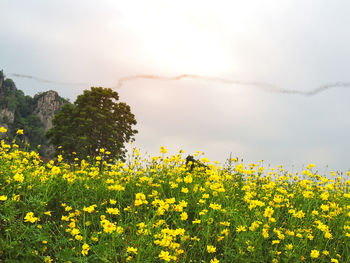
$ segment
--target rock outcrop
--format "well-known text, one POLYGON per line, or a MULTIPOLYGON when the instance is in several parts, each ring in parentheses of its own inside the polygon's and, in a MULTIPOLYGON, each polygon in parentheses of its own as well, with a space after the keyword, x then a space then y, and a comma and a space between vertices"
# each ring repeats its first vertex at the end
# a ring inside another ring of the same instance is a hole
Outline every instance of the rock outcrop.
POLYGON ((0 134, 0 139, 1 139, 7 136, 9 140, 14 138, 18 129, 24 129, 24 141, 30 143, 30 150, 37 150, 40 144, 39 153, 44 156, 49 157, 53 154, 54 150, 45 136, 46 131, 52 127, 52 120, 57 112, 69 101, 59 96, 57 92, 52 90, 34 95, 34 97, 26 96, 21 90, 17 89, 15 84, 12 80, 5 77, 2 71, 0 71, 0 127, 4 127, 9 131, 5 134, 0 134))
POLYGON ((0 127, 2 126, 6 128, 7 129, 9 128, 9 124, 14 124, 15 112, 10 110, 6 108, 0 110, 0 127))
MULTIPOLYGON (((9 128, 9 124, 13 124, 15 115, 15 111, 7 107, 5 108, 0 108, 0 127, 4 127, 7 129, 9 128)), ((9 93, 7 89, 7 87, 3 87, 3 85, 5 78, 3 72, 4 71, 0 71, 0 97, 3 98, 9 93)))
POLYGON ((4 79, 4 75, 2 69, 0 72, 0 87, 1 89, 4 79))
POLYGON ((35 101, 36 101, 36 105, 34 110, 33 113, 39 118, 43 125, 45 131, 46 131, 52 127, 52 120, 54 116, 62 107, 67 101, 61 98, 56 91, 51 90, 38 95, 33 96, 35 101))

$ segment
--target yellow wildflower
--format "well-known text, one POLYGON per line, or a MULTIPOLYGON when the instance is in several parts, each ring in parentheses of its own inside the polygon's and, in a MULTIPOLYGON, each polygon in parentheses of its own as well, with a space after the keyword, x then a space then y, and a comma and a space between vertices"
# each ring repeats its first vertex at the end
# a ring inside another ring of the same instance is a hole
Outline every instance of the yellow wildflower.
POLYGON ((93 213, 95 211, 95 207, 97 207, 97 205, 92 205, 88 207, 85 207, 84 205, 83 211, 90 213, 93 213))
POLYGON ((245 232, 246 231, 246 227, 241 225, 242 226, 238 226, 236 229, 237 232, 245 232))
POLYGON ((167 153, 167 149, 165 147, 161 146, 160 148, 160 152, 164 154, 167 153))
POLYGON ((164 260, 168 262, 171 260, 171 257, 168 251, 164 251, 162 250, 160 254, 158 256, 159 258, 164 260))
POLYGON ((216 248, 214 246, 210 245, 208 245, 207 248, 207 252, 210 253, 215 253, 216 252, 216 248))
POLYGON ((20 182, 21 184, 24 180, 24 176, 22 174, 18 173, 16 173, 13 178, 14 180, 20 182))
POLYGON ((116 215, 118 215, 120 211, 119 210, 118 208, 107 208, 106 213, 116 215))
POLYGON ((44 263, 51 263, 53 261, 50 256, 46 256, 44 259, 44 263))
POLYGON ((271 217, 274 212, 274 209, 271 207, 269 206, 265 208, 264 215, 262 216, 267 217, 271 217))
POLYGON ((131 247, 127 247, 127 251, 128 253, 132 253, 136 255, 138 250, 137 248, 131 247))
POLYGON ((89 249, 90 249, 88 244, 84 243, 82 246, 82 252, 81 252, 83 256, 86 256, 88 253, 89 249))
POLYGON ((24 218, 24 221, 27 222, 35 223, 35 222, 39 221, 39 218, 38 217, 34 217, 34 213, 32 212, 28 212, 24 218))
POLYGON ((310 256, 312 257, 310 258, 318 258, 320 254, 318 250, 311 250, 310 256))
POLYGON ((180 217, 182 221, 184 221, 188 219, 188 214, 186 212, 182 212, 184 213, 181 213, 180 217))

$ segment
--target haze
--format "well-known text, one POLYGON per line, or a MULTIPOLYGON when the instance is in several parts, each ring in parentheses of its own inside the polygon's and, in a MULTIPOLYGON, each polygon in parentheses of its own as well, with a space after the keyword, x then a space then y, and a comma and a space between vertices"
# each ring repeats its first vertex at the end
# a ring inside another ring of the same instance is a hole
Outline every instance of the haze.
MULTIPOLYGON (((326 84, 339 82, 350 83, 350 34, 346 27, 350 22, 350 1, 300 1, 143 1, 73 0, 49 1, 39 0, 25 1, 3 0, 1 4, 0 29, 0 69, 16 82, 17 87, 29 95, 52 89, 72 101, 84 90, 92 86, 116 87, 119 79, 140 74, 171 77, 183 74, 190 74, 249 82, 267 83, 284 90, 295 90, 306 92, 326 84), (16 76, 12 73, 40 77, 54 83, 42 82, 16 76), (64 85, 56 82, 87 83, 83 85, 64 85)), ((168 148, 170 154, 177 154, 180 149, 190 154, 198 150, 210 159, 222 162, 231 154, 244 159, 246 163, 264 160, 264 164, 275 166, 279 164, 291 170, 299 170, 311 163, 315 163, 321 173, 337 170, 345 171, 350 169, 349 155, 350 113, 350 89, 346 87, 332 88, 310 96, 272 92, 260 87, 200 79, 160 80, 141 78, 124 82, 118 92, 122 101, 129 104, 138 122, 135 146, 152 155, 158 155, 160 145, 168 148)))

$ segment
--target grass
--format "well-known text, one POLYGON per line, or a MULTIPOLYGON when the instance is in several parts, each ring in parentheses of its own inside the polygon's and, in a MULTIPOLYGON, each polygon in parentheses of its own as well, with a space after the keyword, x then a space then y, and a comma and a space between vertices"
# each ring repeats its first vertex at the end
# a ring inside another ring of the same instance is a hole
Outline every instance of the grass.
POLYGON ((312 164, 298 174, 290 174, 281 167, 267 170, 259 163, 245 166, 236 159, 231 159, 230 164, 223 167, 197 155, 207 167, 197 167, 190 171, 186 165, 183 153, 168 156, 165 148, 161 148, 161 155, 148 159, 143 159, 135 148, 131 159, 126 163, 107 164, 108 156, 102 150, 100 157, 92 161, 77 160, 75 164, 69 165, 60 159, 45 164, 40 160, 37 153, 19 150, 16 145, 9 145, 2 141, 0 151, 0 262, 237 262, 350 262, 350 205, 349 180, 340 178, 334 173, 332 179, 317 174, 312 164))

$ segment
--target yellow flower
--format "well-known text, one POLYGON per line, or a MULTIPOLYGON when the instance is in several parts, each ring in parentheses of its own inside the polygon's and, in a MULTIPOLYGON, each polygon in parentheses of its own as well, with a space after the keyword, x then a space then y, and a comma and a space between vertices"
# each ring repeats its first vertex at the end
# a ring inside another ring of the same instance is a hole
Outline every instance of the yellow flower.
POLYGON ((147 202, 146 197, 143 193, 136 193, 135 197, 135 201, 134 205, 137 206, 141 206, 143 204, 148 204, 148 200, 147 202))
POLYGON ((161 146, 160 148, 160 152, 164 154, 167 153, 167 149, 165 147, 161 146))
POLYGON ((103 227, 104 228, 104 232, 109 233, 111 233, 116 230, 116 228, 115 224, 112 223, 107 220, 103 220, 101 223, 101 224, 103 227))
POLYGON ((47 211, 43 213, 46 215, 51 216, 51 211, 47 211))
POLYGON ((286 245, 286 249, 291 250, 293 249, 293 244, 289 243, 291 244, 286 245))
POLYGON ((196 219, 192 221, 192 224, 200 224, 201 222, 201 220, 197 219, 196 219))
POLYGON ((265 228, 263 228, 262 233, 262 234, 264 238, 268 238, 269 236, 269 231, 268 233, 269 229, 265 228))
POLYGON ((246 231, 246 227, 241 225, 242 226, 238 226, 236 229, 237 232, 245 232, 246 231))
POLYGON ((46 256, 44 259, 44 263, 51 263, 53 261, 50 256, 46 256))
POLYGON ((62 216, 61 219, 63 221, 69 221, 69 217, 67 216, 62 216))
POLYGON ((212 203, 208 206, 214 210, 220 210, 222 208, 220 204, 212 203))
POLYGON ((124 230, 123 227, 119 226, 116 228, 116 232, 119 234, 123 233, 124 230))
POLYGON ((98 207, 96 205, 92 205, 88 207, 85 207, 84 205, 83 211, 90 213, 93 213, 95 211, 95 207, 98 207))
POLYGON ((18 129, 20 130, 17 130, 16 134, 19 135, 23 135, 23 129, 18 129))
POLYGON ((120 211, 119 210, 118 208, 107 208, 106 213, 111 214, 118 215, 120 211))
POLYGON ((329 192, 325 191, 327 192, 323 192, 320 196, 322 200, 328 200, 329 196, 329 192))
POLYGON ((314 197, 314 193, 311 191, 304 191, 303 194, 304 197, 307 198, 313 198, 314 197))
POLYGON ((127 252, 130 253, 134 253, 136 256, 138 249, 137 248, 131 247, 127 247, 127 252))
POLYGON ((324 212, 329 211, 329 206, 327 205, 322 204, 321 207, 321 208, 324 212))
POLYGON ((159 258, 164 260, 168 262, 171 260, 171 257, 168 251, 164 251, 162 250, 160 254, 158 256, 159 258))
POLYGON ((308 234, 307 237, 309 240, 313 240, 314 238, 315 237, 311 234, 308 234))
POLYGON ((184 182, 189 184, 192 183, 193 179, 191 175, 187 175, 189 176, 184 177, 184 182))
POLYGON ((311 250, 310 256, 312 257, 310 258, 318 258, 320 254, 318 250, 311 250))
POLYGON ((7 129, 3 127, 0 127, 0 133, 6 133, 7 131, 7 129))
POLYGON ((32 212, 28 212, 24 218, 24 221, 27 222, 35 223, 35 222, 39 221, 39 218, 38 217, 34 217, 34 213, 32 212))
POLYGON ((73 230, 72 228, 71 234, 74 236, 80 234, 80 233, 79 229, 75 228, 73 230))
POLYGON ((210 253, 215 253, 216 252, 216 248, 214 246, 210 245, 208 245, 207 248, 207 252, 210 253))
POLYGON ((274 212, 274 209, 272 207, 268 206, 268 208, 267 206, 264 212, 264 215, 262 216, 267 217, 271 217, 274 212))
POLYGON ((222 233, 220 234, 227 236, 229 235, 229 230, 230 229, 226 228, 220 232, 222 233))
POLYGON ((88 244, 84 243, 82 246, 82 252, 81 252, 83 256, 86 256, 88 253, 89 249, 90 249, 88 244))
POLYGON ((180 217, 182 218, 180 219, 184 221, 188 219, 188 214, 185 212, 181 213, 181 215, 180 217))
POLYGON ((328 239, 332 239, 333 238, 331 233, 327 231, 326 233, 325 231, 324 237, 328 239))
POLYGON ((182 187, 181 192, 182 192, 186 194, 189 192, 188 188, 184 187, 182 187))
POLYGON ((3 195, 0 196, 0 201, 5 201, 9 198, 7 196, 3 195))
POLYGON ((24 180, 24 178, 22 174, 16 173, 13 178, 14 180, 20 182, 21 184, 24 180))
POLYGON ((311 214, 315 216, 319 214, 320 213, 316 210, 313 210, 312 212, 313 213, 311 214))
POLYGON ((305 213, 301 210, 293 214, 294 217, 299 218, 304 218, 305 217, 305 213))
POLYGON ((80 235, 76 235, 75 238, 76 240, 80 241, 84 238, 80 235))
POLYGON ((220 261, 215 258, 211 260, 210 263, 220 263, 218 262, 220 261))
POLYGON ((109 200, 110 204, 114 205, 115 203, 116 205, 116 200, 112 199, 109 200))

